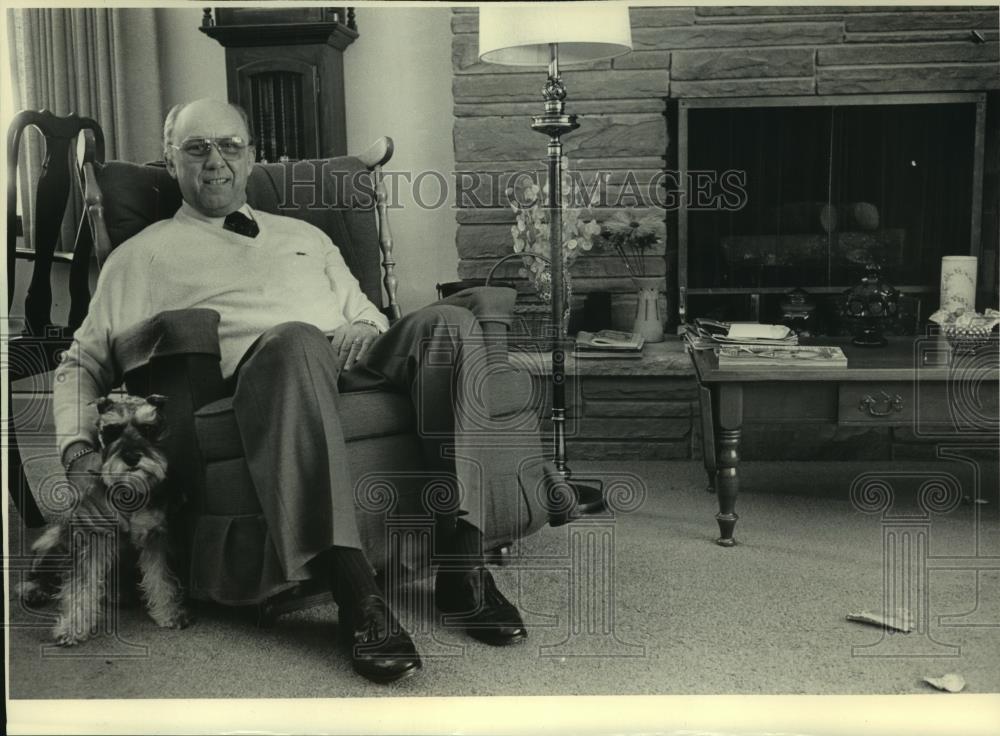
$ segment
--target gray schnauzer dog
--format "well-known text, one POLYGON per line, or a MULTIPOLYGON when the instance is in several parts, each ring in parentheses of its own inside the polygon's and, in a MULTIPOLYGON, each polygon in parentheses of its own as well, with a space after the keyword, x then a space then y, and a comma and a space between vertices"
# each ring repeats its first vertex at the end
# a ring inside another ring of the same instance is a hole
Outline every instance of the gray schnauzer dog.
POLYGON ((179 579, 171 572, 167 523, 166 458, 158 446, 166 427, 162 413, 166 398, 152 394, 145 399, 131 395, 115 400, 104 396, 95 402, 99 415, 97 423, 103 463, 85 493, 65 516, 49 526, 33 545, 36 556, 32 571, 18 588, 21 600, 30 605, 41 605, 58 598, 61 608, 53 633, 56 643, 66 646, 81 643, 99 631, 108 578, 129 542, 137 553, 141 589, 150 617, 162 628, 185 628, 191 620, 183 605, 184 595, 179 579), (53 563, 59 556, 68 560, 69 570, 53 570, 53 563))

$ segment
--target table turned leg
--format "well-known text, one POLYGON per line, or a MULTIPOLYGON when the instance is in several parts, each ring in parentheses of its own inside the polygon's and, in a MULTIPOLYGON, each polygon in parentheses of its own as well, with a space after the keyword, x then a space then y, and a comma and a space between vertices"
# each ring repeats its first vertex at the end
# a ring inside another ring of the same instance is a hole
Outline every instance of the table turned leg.
POLYGON ((716 488, 720 510, 716 516, 720 531, 720 537, 716 541, 720 546, 731 547, 736 544, 733 535, 738 516, 735 512, 736 501, 739 487, 738 465, 739 461, 739 446, 741 438, 741 429, 721 429, 719 433, 719 450, 717 459, 716 488))
POLYGON ((703 462, 708 480, 706 491, 715 494, 715 482, 717 469, 716 464, 716 454, 715 445, 716 441, 714 428, 711 390, 701 385, 699 389, 699 397, 703 462))
POLYGON ((739 453, 743 419, 743 395, 742 386, 737 383, 726 383, 718 386, 713 394, 713 404, 717 453, 716 458, 716 478, 715 485, 718 498, 719 512, 716 516, 720 531, 720 536, 717 542, 720 546, 731 547, 736 544, 733 534, 738 517, 735 511, 739 485, 738 473, 739 453))

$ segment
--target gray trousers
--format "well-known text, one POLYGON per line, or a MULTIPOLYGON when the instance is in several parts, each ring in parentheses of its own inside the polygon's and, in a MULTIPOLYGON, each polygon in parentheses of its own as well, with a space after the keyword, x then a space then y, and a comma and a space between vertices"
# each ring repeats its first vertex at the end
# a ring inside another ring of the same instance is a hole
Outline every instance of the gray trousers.
MULTIPOLYGON (((347 467, 344 433, 338 411, 339 393, 370 388, 384 388, 410 394, 417 412, 426 467, 461 474, 461 464, 449 459, 451 451, 461 454, 467 441, 463 405, 476 389, 476 369, 487 356, 480 324, 466 308, 438 303, 404 317, 373 344, 366 355, 352 369, 338 373, 336 352, 318 327, 298 322, 280 324, 264 333, 249 351, 238 369, 233 406, 251 476, 282 567, 289 579, 302 579, 304 566, 332 546, 363 548, 354 512, 353 483, 347 467)), ((458 510, 476 527, 482 522, 484 484, 478 477, 458 478, 458 485, 465 488, 458 510)))

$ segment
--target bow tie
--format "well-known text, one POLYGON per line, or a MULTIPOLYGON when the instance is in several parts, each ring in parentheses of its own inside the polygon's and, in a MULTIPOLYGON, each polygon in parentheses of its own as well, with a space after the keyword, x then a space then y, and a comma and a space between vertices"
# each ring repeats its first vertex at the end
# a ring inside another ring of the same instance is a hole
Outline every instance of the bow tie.
POLYGON ((238 211, 234 211, 225 217, 223 228, 249 238, 255 238, 259 233, 259 226, 253 219, 238 211))

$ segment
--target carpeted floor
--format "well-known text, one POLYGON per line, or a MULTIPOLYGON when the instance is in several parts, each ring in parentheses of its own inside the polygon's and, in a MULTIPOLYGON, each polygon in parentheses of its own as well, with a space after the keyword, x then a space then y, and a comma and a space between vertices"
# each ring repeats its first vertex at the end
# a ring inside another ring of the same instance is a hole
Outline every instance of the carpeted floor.
MULTIPOLYGON (((354 675, 345 657, 335 647, 336 610, 333 604, 286 616, 273 629, 261 630, 231 610, 201 607, 196 625, 182 632, 159 630, 139 609, 121 611, 116 635, 95 639, 71 651, 47 647, 51 611, 27 612, 11 597, 10 696, 14 698, 282 698, 412 696, 631 694, 884 694, 933 692, 921 678, 953 671, 964 676, 968 693, 1000 692, 1000 531, 995 455, 980 467, 981 505, 943 494, 923 498, 936 511, 923 516, 915 497, 925 479, 953 474, 963 495, 975 497, 974 472, 960 463, 941 461, 931 466, 836 463, 746 463, 738 509, 737 548, 716 546, 715 499, 705 492, 704 471, 699 463, 576 464, 576 470, 618 479, 632 474, 643 483, 643 495, 630 500, 634 510, 542 532, 525 542, 515 563, 497 573, 499 584, 522 608, 531 633, 526 644, 494 650, 441 627, 425 609, 418 585, 403 616, 425 659, 422 674, 391 686, 375 686, 354 675), (913 587, 908 606, 916 616, 917 630, 903 636, 847 620, 849 611, 881 611, 885 587, 898 597, 913 587), (895 487, 896 503, 887 512, 872 511, 873 496, 850 498, 851 481, 867 472, 895 487), (915 546, 894 546, 894 540, 919 541, 915 546)), ((15 557, 26 548, 14 515, 10 551, 15 557)))

